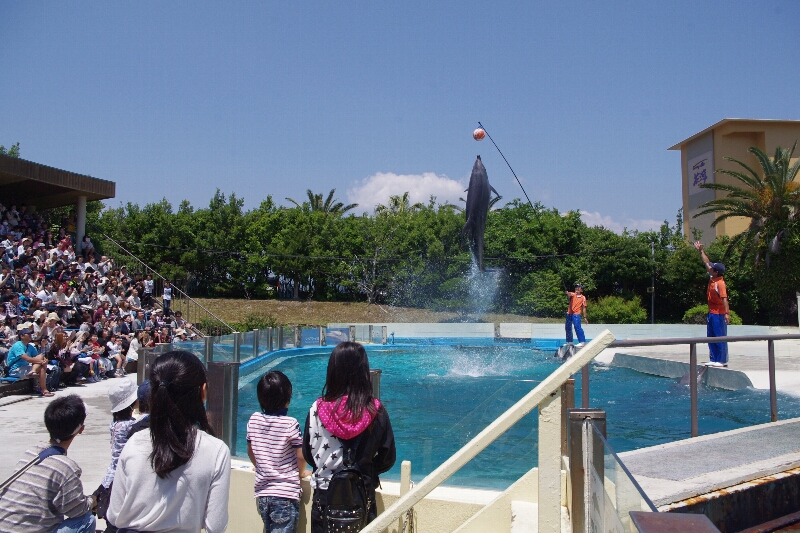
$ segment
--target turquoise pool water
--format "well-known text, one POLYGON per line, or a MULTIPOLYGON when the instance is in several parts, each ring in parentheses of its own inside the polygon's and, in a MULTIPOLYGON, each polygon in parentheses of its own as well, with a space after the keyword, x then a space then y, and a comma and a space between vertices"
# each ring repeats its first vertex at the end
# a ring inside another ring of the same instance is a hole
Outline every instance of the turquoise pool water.
MULTIPOLYGON (((473 341, 465 340, 413 346, 367 346, 371 367, 382 369, 381 398, 388 410, 397 442, 398 462, 383 478, 399 479, 400 460, 412 461, 412 477, 416 482, 428 474, 553 371, 560 364, 550 354, 524 345, 512 344, 475 346, 473 341)), ((591 406, 606 410, 608 440, 618 453, 689 437, 689 390, 674 380, 646 375, 626 369, 592 365, 590 380, 591 406)), ((447 484, 504 489, 537 463, 537 414, 535 409, 451 478, 447 484)), ((769 393, 761 390, 727 391, 700 387, 699 424, 701 435, 769 421, 769 393)), ((263 368, 281 369, 293 382, 294 394, 289 412, 303 424, 309 407, 322 391, 330 348, 315 350, 285 351, 263 368)), ((237 455, 246 456, 245 428, 249 416, 259 409, 253 380, 240 388, 237 455)), ((778 402, 781 419, 800 416, 800 398, 779 394, 778 402)), ((580 375, 577 375, 575 398, 580 402, 580 375)))

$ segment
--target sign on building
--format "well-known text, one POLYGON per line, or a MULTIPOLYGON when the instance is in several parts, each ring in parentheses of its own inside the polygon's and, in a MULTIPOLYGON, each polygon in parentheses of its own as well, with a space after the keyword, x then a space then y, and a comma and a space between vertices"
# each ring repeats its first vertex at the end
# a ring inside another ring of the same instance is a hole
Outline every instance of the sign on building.
POLYGON ((687 175, 688 179, 689 196, 703 191, 701 185, 714 183, 713 152, 710 151, 692 159, 688 163, 687 175))

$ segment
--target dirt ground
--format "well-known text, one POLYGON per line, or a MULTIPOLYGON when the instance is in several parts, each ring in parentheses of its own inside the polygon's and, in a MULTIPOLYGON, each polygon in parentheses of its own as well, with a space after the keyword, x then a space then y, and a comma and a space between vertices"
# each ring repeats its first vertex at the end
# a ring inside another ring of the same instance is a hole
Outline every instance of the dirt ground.
POLYGON ((364 303, 299 301, 279 300, 200 299, 196 300, 226 322, 242 322, 249 314, 272 315, 281 324, 324 325, 333 322, 357 323, 402 322, 428 323, 474 321, 489 322, 520 322, 557 323, 559 319, 546 319, 510 314, 488 314, 477 317, 471 316, 466 317, 452 312, 438 312, 422 309, 397 307, 364 303))

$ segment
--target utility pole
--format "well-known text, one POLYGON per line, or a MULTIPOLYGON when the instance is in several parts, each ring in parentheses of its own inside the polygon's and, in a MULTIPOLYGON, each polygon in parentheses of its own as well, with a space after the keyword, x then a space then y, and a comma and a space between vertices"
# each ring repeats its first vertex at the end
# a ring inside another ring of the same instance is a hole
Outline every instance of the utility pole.
POLYGON ((650 293, 651 291, 651 324, 654 324, 654 309, 655 275, 654 247, 654 242, 651 242, 651 251, 652 271, 650 293))

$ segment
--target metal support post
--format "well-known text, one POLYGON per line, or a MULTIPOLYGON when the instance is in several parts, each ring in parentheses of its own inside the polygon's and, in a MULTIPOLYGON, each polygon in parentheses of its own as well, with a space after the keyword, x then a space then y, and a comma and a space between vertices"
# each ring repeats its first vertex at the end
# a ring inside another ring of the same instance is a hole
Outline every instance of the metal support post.
POLYGON ((768 366, 770 389, 770 399, 771 421, 774 422, 778 420, 777 398, 776 391, 775 361, 774 344, 774 340, 768 340, 768 366))
POLYGON ((349 327, 349 341, 351 342, 355 342, 356 340, 356 326, 352 325, 350 326, 349 327))
POLYGON ((376 399, 380 399, 380 384, 382 369, 370 369, 370 375, 372 387, 373 395, 376 399))
POLYGON ((699 432, 698 423, 698 400, 697 377, 697 345, 693 342, 690 346, 690 370, 689 375, 691 414, 691 436, 694 437, 698 436, 699 432))
POLYGON ((259 340, 260 333, 259 329, 253 329, 253 336, 252 357, 254 358, 258 357, 259 353, 259 344, 260 338, 259 340))
POLYGON ((234 332, 233 337, 233 361, 237 363, 241 361, 241 345, 242 333, 234 332))
POLYGON ((589 392, 589 364, 587 363, 582 369, 581 373, 582 383, 582 403, 581 407, 585 409, 589 408, 590 399, 589 392))
POLYGON ((208 366, 208 380, 207 409, 209 422, 216 436, 226 443, 234 455, 236 449, 238 396, 239 362, 215 362, 211 361, 208 366))
POLYGON ((278 339, 277 340, 277 350, 282 350, 284 347, 284 328, 281 326, 277 328, 278 339))
POLYGON ((296 326, 292 329, 294 329, 294 347, 297 348, 302 347, 302 330, 301 326, 296 326))
POLYGON ((209 363, 213 360, 213 340, 214 340, 213 336, 209 335, 204 338, 204 363, 207 367, 209 363))
POLYGON ((154 358, 153 353, 153 348, 142 348, 141 354, 137 362, 137 384, 140 385, 145 380, 149 379, 149 368, 154 358))
POLYGON ((326 344, 326 328, 323 326, 319 326, 318 331, 319 329, 319 345, 321 346, 325 346, 326 344))
MULTIPOLYGON (((586 419, 590 419, 604 437, 606 433, 606 412, 599 409, 581 409, 568 410, 568 440, 571 494, 572 533, 589 533, 589 526, 586 522, 584 492, 586 475, 583 458, 583 424, 586 419)), ((601 468, 598 472, 602 479, 603 473, 603 448, 601 443, 600 447, 592 445, 593 457, 596 469, 601 468)))
POLYGON ((382 326, 381 328, 382 342, 383 345, 386 345, 388 340, 387 327, 388 326, 382 326))
POLYGON ((575 379, 569 379, 562 385, 561 392, 561 433, 562 437, 561 452, 562 456, 568 456, 568 440, 567 436, 568 432, 567 422, 568 418, 567 411, 574 408, 574 393, 575 379))
POLYGON ((270 327, 266 330, 267 332, 267 352, 271 352, 274 350, 274 346, 275 328, 271 327, 270 327))
POLYGON ((370 343, 370 345, 373 341, 373 335, 374 327, 371 323, 368 327, 368 343, 370 343))

